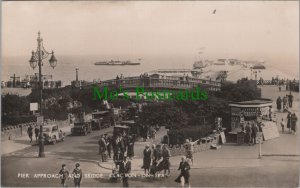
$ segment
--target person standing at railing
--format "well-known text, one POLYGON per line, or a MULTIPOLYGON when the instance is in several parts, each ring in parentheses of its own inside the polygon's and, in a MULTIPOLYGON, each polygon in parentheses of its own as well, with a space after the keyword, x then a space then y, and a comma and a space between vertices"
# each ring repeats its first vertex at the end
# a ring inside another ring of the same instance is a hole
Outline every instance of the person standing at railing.
POLYGON ((293 102, 293 96, 291 92, 291 90, 288 96, 288 100, 289 106, 291 109, 293 102))
POLYGON ((124 78, 123 74, 122 73, 120 76, 120 83, 122 86, 124 78))
POLYGON ((189 84, 189 77, 187 73, 186 78, 186 83, 189 84))
POLYGON ((118 74, 116 78, 116 84, 118 88, 120 84, 120 78, 118 74))

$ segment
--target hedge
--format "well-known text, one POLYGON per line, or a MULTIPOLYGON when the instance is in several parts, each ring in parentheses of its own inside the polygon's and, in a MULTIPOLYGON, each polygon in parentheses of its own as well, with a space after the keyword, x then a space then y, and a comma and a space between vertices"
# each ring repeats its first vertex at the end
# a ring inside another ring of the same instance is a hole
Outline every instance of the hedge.
POLYGON ((36 122, 36 116, 30 115, 32 116, 2 116, 2 121, 1 119, 2 127, 2 128, 9 125, 16 125, 24 123, 35 122, 36 122))

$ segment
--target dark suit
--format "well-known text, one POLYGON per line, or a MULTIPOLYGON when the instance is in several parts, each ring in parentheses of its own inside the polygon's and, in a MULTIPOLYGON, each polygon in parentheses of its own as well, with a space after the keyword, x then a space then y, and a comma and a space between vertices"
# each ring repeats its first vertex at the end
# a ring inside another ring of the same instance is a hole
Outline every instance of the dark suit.
POLYGON ((180 162, 180 164, 178 170, 181 170, 181 172, 179 176, 175 179, 175 183, 176 182, 180 183, 181 182, 181 178, 183 175, 186 184, 189 184, 189 179, 190 175, 189 170, 190 170, 190 166, 188 162, 180 162))
POLYGON ((115 163, 116 168, 118 168, 118 165, 119 167, 122 166, 123 161, 124 157, 123 153, 116 153, 113 158, 113 159, 115 163))
POLYGON ((129 161, 125 161, 127 162, 123 162, 121 166, 120 170, 122 177, 123 187, 129 187, 129 184, 128 179, 129 179, 128 175, 131 171, 131 162, 129 161))
POLYGON ((258 130, 258 128, 256 124, 254 124, 254 126, 253 124, 251 129, 252 129, 251 135, 252 143, 255 144, 256 144, 256 137, 258 130))

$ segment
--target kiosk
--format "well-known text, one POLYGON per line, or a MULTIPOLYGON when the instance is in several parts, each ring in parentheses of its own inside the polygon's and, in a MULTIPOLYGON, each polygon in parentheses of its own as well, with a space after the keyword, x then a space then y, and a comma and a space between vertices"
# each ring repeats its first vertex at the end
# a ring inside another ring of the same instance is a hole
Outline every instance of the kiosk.
POLYGON ((265 140, 274 138, 279 137, 278 129, 273 121, 274 115, 272 111, 272 99, 266 99, 260 98, 262 99, 257 99, 249 101, 235 102, 229 104, 231 111, 231 131, 229 132, 230 140, 237 143, 242 144, 244 143, 243 138, 245 125, 249 122, 255 122, 258 124, 260 132, 263 132, 263 136, 268 138, 263 139, 265 140))

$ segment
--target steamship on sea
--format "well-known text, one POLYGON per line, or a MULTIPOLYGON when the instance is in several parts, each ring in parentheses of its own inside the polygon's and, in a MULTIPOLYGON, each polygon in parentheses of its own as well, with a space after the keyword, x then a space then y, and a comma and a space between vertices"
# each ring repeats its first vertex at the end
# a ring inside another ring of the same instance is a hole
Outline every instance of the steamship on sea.
POLYGON ((138 65, 142 64, 139 62, 123 61, 117 61, 111 60, 111 61, 95 62, 94 65, 105 65, 114 66, 118 66, 133 65, 138 65))

